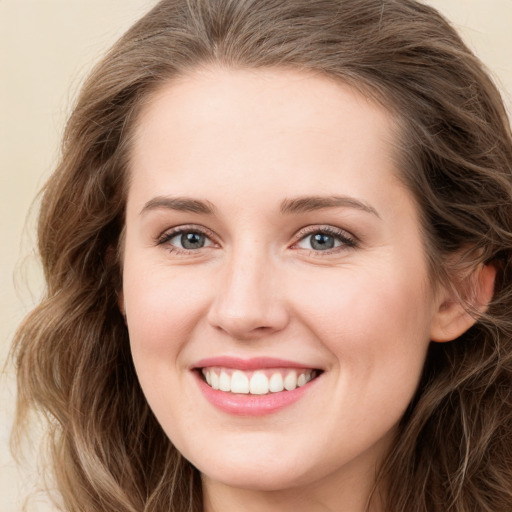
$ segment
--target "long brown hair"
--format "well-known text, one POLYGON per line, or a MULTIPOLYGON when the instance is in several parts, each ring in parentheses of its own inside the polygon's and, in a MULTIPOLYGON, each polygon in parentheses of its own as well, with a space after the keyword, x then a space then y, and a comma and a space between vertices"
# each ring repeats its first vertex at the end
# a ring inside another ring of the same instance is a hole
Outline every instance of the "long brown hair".
POLYGON ((215 64, 236 68, 281 67, 315 72, 353 86, 388 108, 401 127, 397 163, 402 179, 412 192, 421 211, 423 232, 433 282, 449 283, 470 308, 471 291, 461 277, 464 267, 493 262, 498 271, 495 295, 486 313, 460 338, 451 343, 431 344, 418 392, 401 422, 393 448, 380 471, 380 481, 385 483, 386 510, 397 512, 512 511, 512 135, 500 95, 476 57, 471 53, 448 23, 432 8, 412 0, 162 0, 119 40, 86 82, 65 131, 60 164, 45 187, 39 220, 39 248, 47 284, 46 297, 23 322, 14 341, 19 387, 17 426, 21 427, 30 408, 42 411, 47 420, 51 462, 64 511, 126 512, 201 511, 201 484, 197 472, 175 449, 151 413, 137 381, 129 350, 128 334, 117 304, 121 280, 119 249, 122 236, 131 137, 139 109, 158 86, 200 66, 215 64))

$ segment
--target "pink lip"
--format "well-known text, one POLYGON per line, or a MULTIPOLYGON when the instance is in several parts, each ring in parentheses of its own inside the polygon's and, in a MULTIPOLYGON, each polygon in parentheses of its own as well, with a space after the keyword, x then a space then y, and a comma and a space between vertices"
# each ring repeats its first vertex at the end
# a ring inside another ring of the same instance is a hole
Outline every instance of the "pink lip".
POLYGON ((203 359, 199 361, 191 367, 195 369, 209 367, 222 367, 243 370, 251 370, 275 368, 288 368, 307 369, 314 368, 310 366, 287 360, 274 358, 262 357, 247 359, 238 358, 227 356, 221 356, 219 357, 215 357, 203 359))
POLYGON ((245 370, 253 370, 267 368, 298 368, 309 369, 311 366, 274 358, 253 358, 248 360, 230 357, 216 357, 200 360, 192 368, 195 379, 204 397, 213 405, 222 411, 233 415, 244 416, 261 416, 275 413, 296 402, 316 386, 319 376, 305 385, 294 390, 262 395, 236 394, 213 389, 202 378, 198 369, 206 367, 221 367, 245 370))
POLYGON ((203 394, 210 403, 219 409, 232 415, 245 416, 261 416, 274 413, 296 402, 307 393, 310 388, 315 385, 317 378, 306 385, 298 388, 292 391, 285 391, 277 393, 271 393, 267 395, 256 395, 234 394, 213 389, 197 375, 197 381, 203 394))

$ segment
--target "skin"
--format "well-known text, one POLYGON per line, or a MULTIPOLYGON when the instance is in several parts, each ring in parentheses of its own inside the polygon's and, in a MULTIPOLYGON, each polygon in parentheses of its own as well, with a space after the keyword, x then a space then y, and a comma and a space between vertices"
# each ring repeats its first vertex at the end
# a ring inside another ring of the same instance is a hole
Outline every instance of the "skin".
MULTIPOLYGON (((435 292, 430 287, 417 210, 411 194, 399 181, 391 142, 397 135, 391 114, 350 88, 322 77, 286 70, 241 71, 209 67, 164 85, 144 108, 136 127, 126 217, 122 304, 126 312, 133 357, 142 388, 158 420, 176 447, 202 472, 206 511, 364 511, 378 465, 388 450, 397 425, 417 387, 429 341, 453 339, 471 323, 452 303, 442 287, 435 292), (324 371, 299 401, 265 417, 236 416, 219 410, 205 399, 190 368, 200 359, 219 355, 246 358, 263 356, 287 359, 324 371), (283 203, 306 196, 351 198, 345 204, 304 211, 282 213, 283 203), (213 212, 183 211, 161 200, 179 197, 204 202, 213 212), (205 247, 184 250, 177 230, 206 233, 205 247), (325 252, 312 247, 312 232, 335 231, 336 247, 325 252)), ((383 510, 376 500, 371 510, 383 510)))

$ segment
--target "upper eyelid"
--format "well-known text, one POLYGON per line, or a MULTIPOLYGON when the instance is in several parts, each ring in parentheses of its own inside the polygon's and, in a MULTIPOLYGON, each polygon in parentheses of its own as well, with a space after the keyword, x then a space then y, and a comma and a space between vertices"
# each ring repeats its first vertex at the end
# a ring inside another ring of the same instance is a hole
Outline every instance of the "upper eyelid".
POLYGON ((186 231, 194 232, 194 231, 198 232, 215 237, 216 236, 214 232, 208 228, 204 226, 199 225, 195 224, 183 224, 185 225, 180 225, 168 228, 167 228, 161 232, 161 235, 170 234, 178 234, 182 232, 188 232, 186 231))
POLYGON ((346 236, 344 237, 352 239, 355 241, 359 240, 355 235, 348 230, 329 225, 311 225, 300 229, 294 236, 294 240, 300 240, 304 237, 315 233, 324 232, 333 235, 346 236))
POLYGON ((213 231, 203 226, 198 225, 194 224, 188 224, 184 225, 181 225, 170 228, 164 230, 156 237, 155 242, 160 243, 167 241, 183 232, 198 232, 206 236, 215 243, 218 244, 220 239, 213 231))

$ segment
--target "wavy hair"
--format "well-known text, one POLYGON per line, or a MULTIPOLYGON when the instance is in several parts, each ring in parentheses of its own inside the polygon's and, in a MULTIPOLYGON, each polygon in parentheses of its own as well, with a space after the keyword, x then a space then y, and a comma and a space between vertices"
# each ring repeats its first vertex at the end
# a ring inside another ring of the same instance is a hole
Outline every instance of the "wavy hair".
POLYGON ((47 420, 50 460, 64 510, 76 512, 199 512, 203 506, 198 472, 178 453, 155 419, 138 384, 130 354, 127 330, 117 304, 121 280, 120 255, 132 133, 141 107, 158 87, 200 66, 219 65, 235 68, 290 68, 318 73, 352 86, 384 105, 400 125, 397 164, 401 178, 418 203, 432 281, 450 285, 470 309, 472 289, 464 278, 464 269, 490 263, 498 269, 494 299, 472 328, 452 343, 431 344, 418 391, 402 420, 393 446, 378 475, 385 488, 386 510, 397 512, 492 512, 512 510, 512 133, 500 95, 480 63, 444 18, 433 8, 412 0, 162 0, 114 45, 85 83, 65 130, 60 163, 44 189, 38 227, 38 243, 47 285, 46 296, 22 323, 13 342, 18 374, 17 428, 22 428, 29 410, 41 411, 47 420))

